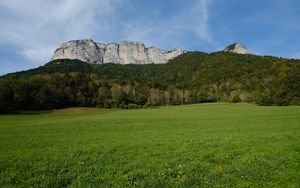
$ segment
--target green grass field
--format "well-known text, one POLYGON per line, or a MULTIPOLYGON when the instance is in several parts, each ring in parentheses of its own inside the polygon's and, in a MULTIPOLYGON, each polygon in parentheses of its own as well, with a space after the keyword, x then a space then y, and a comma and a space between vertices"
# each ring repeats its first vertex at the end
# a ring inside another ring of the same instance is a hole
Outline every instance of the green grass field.
POLYGON ((194 105, 163 107, 150 109, 128 110, 112 110, 73 108, 34 114, 18 115, 0 115, 0 187, 116 187, 300 187, 300 106, 282 107, 261 107, 249 104, 234 104, 218 103, 194 105))

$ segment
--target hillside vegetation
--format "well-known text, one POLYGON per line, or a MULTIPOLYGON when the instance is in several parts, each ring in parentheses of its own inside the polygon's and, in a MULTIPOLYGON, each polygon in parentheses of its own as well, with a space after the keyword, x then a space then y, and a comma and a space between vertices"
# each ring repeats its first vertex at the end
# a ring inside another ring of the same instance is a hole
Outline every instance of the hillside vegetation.
POLYGON ((139 108, 145 106, 172 105, 221 101, 230 102, 253 102, 260 105, 300 105, 300 60, 286 59, 266 56, 244 55, 222 52, 209 54, 201 52, 189 52, 178 57, 165 64, 130 65, 104 64, 98 65, 85 63, 78 60, 57 60, 35 69, 6 75, 0 78, 0 110, 5 111, 24 109, 50 109, 74 106, 91 107, 98 107, 139 108))
POLYGON ((300 181, 300 149, 300 136, 299 132, 300 106, 278 107, 263 107, 250 104, 236 104, 217 103, 209 104, 174 106, 135 110, 75 108, 51 111, 32 115, 0 115, 0 187, 148 187, 273 187, 300 187, 300 181))

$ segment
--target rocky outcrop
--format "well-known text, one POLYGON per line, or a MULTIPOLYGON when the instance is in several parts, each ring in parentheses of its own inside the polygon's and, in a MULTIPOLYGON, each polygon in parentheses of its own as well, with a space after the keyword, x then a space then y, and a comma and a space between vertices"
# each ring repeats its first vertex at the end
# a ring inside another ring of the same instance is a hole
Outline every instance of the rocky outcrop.
POLYGON ((119 44, 113 43, 109 44, 97 43, 90 39, 85 40, 78 40, 70 41, 61 45, 55 52, 51 60, 62 59, 78 59, 85 62, 90 63, 102 64, 106 63, 125 64, 152 64, 150 63, 159 64, 166 63, 170 60, 184 53, 182 49, 177 48, 172 51, 166 51, 152 47, 146 49, 144 43, 125 41, 119 44))
POLYGON ((250 53, 244 45, 238 43, 234 43, 230 45, 223 50, 225 52, 229 52, 241 54, 250 54, 250 53))

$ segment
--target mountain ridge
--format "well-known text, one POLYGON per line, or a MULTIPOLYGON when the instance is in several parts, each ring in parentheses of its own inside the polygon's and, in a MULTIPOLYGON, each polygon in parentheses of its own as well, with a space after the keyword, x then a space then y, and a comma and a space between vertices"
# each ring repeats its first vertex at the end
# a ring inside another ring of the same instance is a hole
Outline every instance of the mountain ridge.
POLYGON ((51 60, 62 59, 77 59, 88 63, 101 64, 111 63, 122 64, 150 64, 152 63, 157 64, 161 64, 166 63, 170 60, 185 52, 180 48, 175 48, 174 50, 168 51, 153 47, 146 48, 144 44, 140 42, 128 41, 122 41, 120 44, 116 43, 107 43, 109 44, 95 42, 91 39, 84 39, 82 40, 74 40, 61 44, 59 48, 56 49, 51 59, 51 60))
MULTIPOLYGON (((180 48, 176 48, 172 50, 168 51, 157 48, 152 46, 147 48, 142 42, 130 41, 123 41, 119 43, 101 43, 95 42, 91 39, 83 39, 81 40, 72 40, 62 44, 55 50, 51 60, 64 59, 77 59, 88 63, 97 64, 104 64, 108 63, 123 64, 165 64, 170 60, 186 52, 188 52, 180 48)), ((250 54, 250 53, 245 46, 237 42, 232 44, 231 44, 224 49, 223 52, 229 52, 241 54, 250 54)))

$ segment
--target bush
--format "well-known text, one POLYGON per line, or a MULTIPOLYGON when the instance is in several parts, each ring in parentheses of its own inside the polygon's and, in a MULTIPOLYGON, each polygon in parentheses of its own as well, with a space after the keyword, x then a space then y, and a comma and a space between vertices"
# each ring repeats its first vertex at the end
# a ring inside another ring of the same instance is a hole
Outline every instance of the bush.
POLYGON ((242 101, 241 100, 239 96, 240 95, 236 95, 232 98, 231 102, 233 103, 237 103, 242 101))
POLYGON ((143 107, 140 105, 130 103, 129 105, 128 103, 128 109, 137 109, 143 107))
POLYGON ((264 93, 257 91, 253 93, 252 96, 252 100, 257 104, 263 106, 269 106, 273 104, 273 101, 271 97, 265 93, 264 93))

